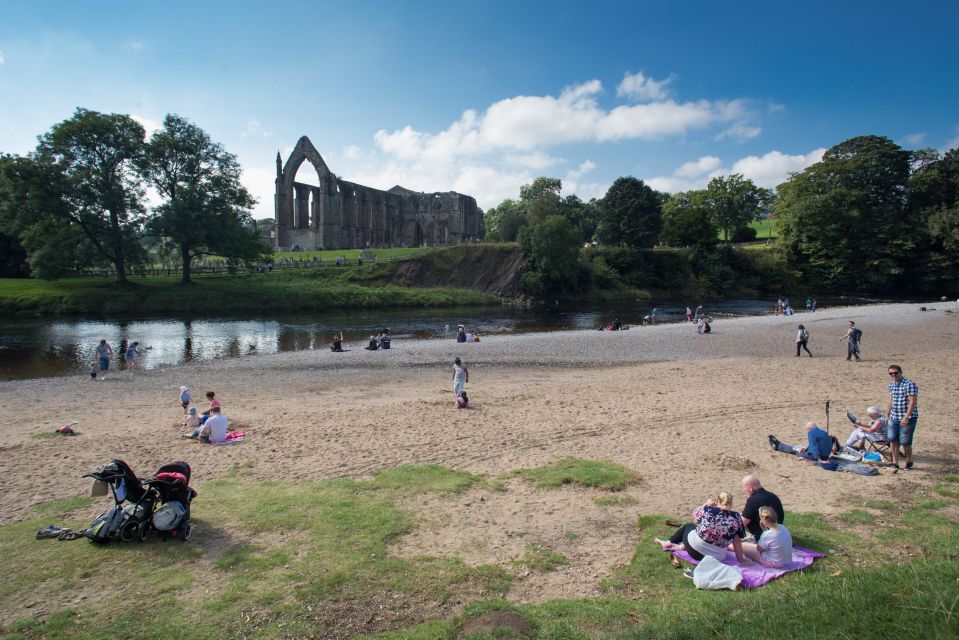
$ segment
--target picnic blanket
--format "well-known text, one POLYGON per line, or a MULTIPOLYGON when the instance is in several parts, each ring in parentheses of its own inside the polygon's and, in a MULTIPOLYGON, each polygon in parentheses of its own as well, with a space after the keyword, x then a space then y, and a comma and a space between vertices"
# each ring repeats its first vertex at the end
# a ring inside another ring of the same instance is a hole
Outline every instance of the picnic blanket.
MULTIPOLYGON (((743 576, 742 586, 750 589, 759 587, 789 572, 803 569, 811 565, 816 558, 822 558, 826 555, 796 546, 793 546, 793 561, 781 568, 770 568, 755 564, 744 566, 738 563, 734 553, 727 551, 726 557, 723 559, 723 563, 739 568, 743 576)), ((671 551, 679 558, 693 564, 698 564, 684 551, 671 551)))
POLYGON ((237 444, 242 442, 245 437, 245 433, 242 431, 229 431, 226 435, 225 439, 220 442, 210 443, 216 445, 222 445, 237 444))

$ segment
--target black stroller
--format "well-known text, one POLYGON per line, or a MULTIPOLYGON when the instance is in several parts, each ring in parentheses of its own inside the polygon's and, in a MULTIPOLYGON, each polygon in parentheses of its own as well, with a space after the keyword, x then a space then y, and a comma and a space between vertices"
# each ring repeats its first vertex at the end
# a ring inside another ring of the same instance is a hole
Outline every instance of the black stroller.
POLYGON ((149 530, 154 504, 153 492, 144 486, 128 464, 121 460, 116 459, 82 476, 92 478, 98 483, 108 487, 114 499, 114 506, 98 516, 84 534, 91 542, 106 543, 116 540, 129 541, 137 538, 144 541, 149 530))
POLYGON ((145 541, 151 529, 186 542, 189 538, 192 528, 190 521, 190 503, 197 493, 188 486, 191 473, 190 467, 186 462, 178 461, 162 466, 152 478, 142 482, 124 461, 113 459, 110 463, 84 475, 108 486, 114 498, 114 506, 98 516, 83 535, 96 543, 107 543, 111 541, 145 541))
POLYGON ((192 532, 192 525, 190 519, 190 505, 193 499, 197 495, 196 491, 189 487, 191 468, 186 462, 178 461, 160 467, 154 477, 144 482, 152 494, 152 516, 148 526, 166 535, 179 539, 184 542, 188 541, 192 532))

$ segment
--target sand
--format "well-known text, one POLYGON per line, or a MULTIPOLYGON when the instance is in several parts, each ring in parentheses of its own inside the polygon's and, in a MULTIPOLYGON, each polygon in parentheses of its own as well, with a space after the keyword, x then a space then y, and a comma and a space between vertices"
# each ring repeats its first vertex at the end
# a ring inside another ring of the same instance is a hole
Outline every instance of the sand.
MULTIPOLYGON (((110 373, 100 382, 77 376, 0 383, 0 524, 27 517, 37 502, 85 494, 89 487, 80 475, 112 458, 122 458, 143 476, 170 460, 183 459, 193 465, 195 487, 222 475, 233 465, 253 462, 253 479, 293 480, 367 476, 373 471, 403 464, 433 463, 477 473, 495 474, 546 464, 567 456, 614 461, 637 471, 644 481, 619 494, 632 504, 602 508, 593 501, 603 492, 573 487, 551 490, 533 489, 517 478, 506 479, 503 493, 477 489, 455 497, 418 496, 402 506, 416 512, 422 526, 395 544, 395 554, 453 554, 472 564, 496 563, 517 574, 509 598, 518 602, 594 595, 600 578, 628 562, 637 539, 634 520, 640 514, 665 514, 680 518, 720 490, 732 491, 742 506, 741 477, 755 472, 791 511, 842 512, 869 498, 895 500, 958 470, 959 446, 951 403, 959 389, 954 370, 959 348, 959 303, 915 303, 827 309, 788 318, 765 316, 717 321, 712 335, 699 335, 688 323, 639 327, 616 333, 585 331, 489 337, 469 345, 443 340, 394 340, 392 351, 366 352, 357 343, 350 352, 307 351, 230 359, 134 373, 110 373), (920 418, 915 441, 916 470, 870 477, 823 471, 796 458, 772 452, 765 437, 772 432, 785 442, 804 442, 806 419, 824 421, 824 401, 832 400, 831 431, 844 440, 850 430, 843 409, 863 413, 866 405, 886 402, 887 364, 897 362, 920 387, 920 418), (182 438, 178 386, 190 386, 196 400, 214 388, 231 422, 248 433, 245 444, 213 448, 182 438), (549 573, 528 572, 514 563, 530 544, 541 544, 566 555, 571 564, 549 573), (469 365, 471 410, 453 409, 451 363, 458 354, 469 365), (863 363, 846 362, 843 335, 849 318, 863 329, 863 363), (794 358, 794 337, 800 321, 809 328, 814 358, 794 358), (79 422, 77 438, 34 438, 72 420, 79 422), (918 312, 922 304, 936 311, 918 312)), ((203 547, 202 522, 196 531, 196 542, 203 547)))

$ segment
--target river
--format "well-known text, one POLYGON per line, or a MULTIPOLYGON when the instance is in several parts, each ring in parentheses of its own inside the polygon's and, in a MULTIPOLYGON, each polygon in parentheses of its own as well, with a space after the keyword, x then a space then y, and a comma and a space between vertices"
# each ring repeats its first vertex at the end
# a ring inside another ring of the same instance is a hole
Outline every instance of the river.
MULTIPOLYGON (((164 367, 192 361, 311 349, 325 349, 334 333, 342 330, 346 342, 365 344, 370 334, 378 334, 383 327, 390 327, 394 348, 402 348, 403 338, 452 339, 460 322, 480 335, 600 328, 617 318, 625 324, 637 325, 652 308, 649 303, 628 303, 579 305, 561 304, 527 307, 473 307, 458 309, 341 310, 332 312, 279 314, 270 316, 244 317, 80 318, 0 319, 0 380, 87 374, 98 340, 106 339, 114 349, 115 361, 110 368, 123 368, 118 358, 128 341, 140 341, 142 352, 139 365, 144 368, 164 367)), ((706 303, 704 311, 718 318, 772 312, 774 300, 728 300, 706 303)), ((656 302, 658 322, 685 321, 686 303, 656 302)), ((820 305, 874 302, 862 300, 820 300, 820 305)))

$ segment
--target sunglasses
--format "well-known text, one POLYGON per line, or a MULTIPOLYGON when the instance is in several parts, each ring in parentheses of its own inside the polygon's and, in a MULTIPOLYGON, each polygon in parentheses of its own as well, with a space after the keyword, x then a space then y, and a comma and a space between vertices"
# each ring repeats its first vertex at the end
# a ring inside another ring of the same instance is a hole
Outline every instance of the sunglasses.
POLYGON ((898 376, 902 374, 899 372, 892 371, 887 373, 891 376, 898 376))

